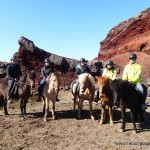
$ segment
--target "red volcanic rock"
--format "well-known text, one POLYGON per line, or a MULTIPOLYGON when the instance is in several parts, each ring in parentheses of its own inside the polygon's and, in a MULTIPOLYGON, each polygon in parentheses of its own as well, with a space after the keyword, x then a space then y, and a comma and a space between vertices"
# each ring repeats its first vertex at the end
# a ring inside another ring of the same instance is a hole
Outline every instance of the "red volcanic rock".
MULTIPOLYGON (((32 46, 32 50, 30 50, 29 46, 27 50, 26 47, 24 45, 20 44, 19 51, 15 53, 20 59, 20 65, 25 67, 29 69, 30 70, 35 70, 37 76, 36 81, 39 83, 41 79, 39 78, 41 77, 40 74, 41 68, 43 67, 45 58, 50 58, 51 62, 51 67, 53 67, 56 73, 57 72, 61 72, 61 82, 62 87, 66 89, 70 88, 70 86, 71 82, 75 79, 74 74, 76 64, 77 66, 78 61, 74 59, 71 59, 59 56, 45 51, 35 46, 33 50, 33 45, 32 46)), ((27 39, 29 43, 31 41, 27 39)), ((31 40, 32 44, 34 44, 33 42, 32 42, 31 40)))
POLYGON ((98 55, 97 59, 99 59, 105 61, 109 59, 111 59, 122 68, 127 64, 128 60, 128 56, 130 52, 137 52, 138 57, 138 61, 143 67, 143 78, 150 77, 150 66, 149 68, 150 60, 150 8, 149 8, 144 11, 130 19, 121 23, 110 30, 106 38, 101 42, 100 41, 101 46, 98 55))
POLYGON ((150 8, 149 8, 144 11, 130 19, 121 23, 110 30, 106 38, 100 43, 101 45, 100 50, 98 55, 98 59, 101 59, 106 60, 117 54, 122 54, 128 52, 132 52, 136 51, 139 52, 143 52, 149 55, 150 55, 150 8))

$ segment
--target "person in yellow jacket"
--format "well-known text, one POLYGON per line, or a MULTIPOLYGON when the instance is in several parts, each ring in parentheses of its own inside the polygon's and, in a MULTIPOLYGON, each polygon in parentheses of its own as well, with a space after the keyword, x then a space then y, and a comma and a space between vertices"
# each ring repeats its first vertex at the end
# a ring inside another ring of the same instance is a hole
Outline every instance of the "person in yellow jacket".
POLYGON ((144 110, 147 109, 147 105, 145 104, 146 96, 142 85, 141 82, 142 66, 140 64, 136 63, 137 57, 137 55, 133 53, 132 53, 128 55, 130 56, 129 57, 130 63, 125 66, 123 73, 122 79, 125 80, 129 81, 130 82, 134 82, 132 83, 136 84, 136 89, 140 91, 142 94, 143 95, 141 108, 144 110))
POLYGON ((103 71, 102 76, 104 76, 108 77, 112 80, 116 79, 117 73, 117 71, 115 70, 113 61, 110 60, 106 63, 106 67, 103 71))

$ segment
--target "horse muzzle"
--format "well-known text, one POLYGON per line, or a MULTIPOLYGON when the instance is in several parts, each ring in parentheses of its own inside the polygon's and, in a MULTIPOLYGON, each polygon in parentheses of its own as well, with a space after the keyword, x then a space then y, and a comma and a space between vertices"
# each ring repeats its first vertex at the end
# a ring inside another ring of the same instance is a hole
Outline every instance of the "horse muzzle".
POLYGON ((113 104, 115 105, 113 106, 118 106, 119 104, 117 100, 114 100, 113 104))

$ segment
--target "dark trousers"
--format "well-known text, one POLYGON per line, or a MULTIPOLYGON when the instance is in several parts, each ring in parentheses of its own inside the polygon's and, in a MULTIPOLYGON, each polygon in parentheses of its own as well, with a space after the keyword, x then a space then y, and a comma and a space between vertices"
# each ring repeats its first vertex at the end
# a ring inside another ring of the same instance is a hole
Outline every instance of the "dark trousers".
POLYGON ((11 93, 13 89, 14 84, 14 80, 13 79, 9 79, 8 82, 8 86, 7 99, 10 100, 11 93))
POLYGON ((45 79, 43 79, 40 83, 38 89, 38 96, 41 97, 43 89, 46 83, 45 79))

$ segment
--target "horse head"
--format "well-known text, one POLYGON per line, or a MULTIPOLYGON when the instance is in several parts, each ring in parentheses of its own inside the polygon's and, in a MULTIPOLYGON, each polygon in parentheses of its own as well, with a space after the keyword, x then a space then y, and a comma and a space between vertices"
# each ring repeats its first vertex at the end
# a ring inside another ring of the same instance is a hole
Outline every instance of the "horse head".
POLYGON ((58 73, 52 73, 47 77, 46 82, 47 84, 48 82, 49 87, 55 89, 56 92, 58 92, 60 83, 60 74, 58 73))
POLYGON ((108 95, 105 95, 110 93, 110 85, 111 79, 107 77, 104 77, 100 76, 95 78, 99 81, 98 82, 99 94, 100 98, 104 98, 108 95))
POLYGON ((95 85, 94 80, 94 79, 90 74, 86 73, 79 75, 79 80, 80 92, 83 93, 84 93, 87 88, 91 88, 93 86, 94 88, 94 83, 95 85))
POLYGON ((123 81, 120 79, 116 79, 112 81, 110 85, 110 87, 113 92, 113 102, 115 106, 118 106, 119 103, 121 98, 121 94, 122 92, 121 91, 122 87, 121 86, 123 81))

